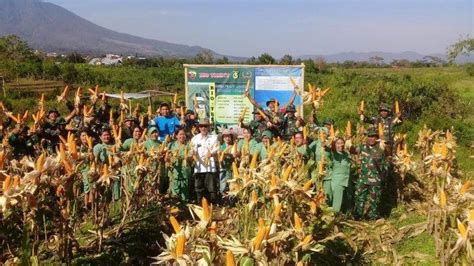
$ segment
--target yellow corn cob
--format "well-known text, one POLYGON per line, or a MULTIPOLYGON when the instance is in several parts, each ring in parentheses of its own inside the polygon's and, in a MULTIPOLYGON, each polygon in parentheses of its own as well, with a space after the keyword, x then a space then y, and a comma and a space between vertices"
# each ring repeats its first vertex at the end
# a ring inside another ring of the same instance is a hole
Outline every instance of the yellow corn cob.
POLYGON ((462 186, 460 190, 460 194, 462 195, 466 193, 468 191, 471 186, 471 184, 470 180, 467 180, 462 186))
POLYGON ((271 188, 276 188, 277 186, 278 179, 276 175, 273 173, 272 172, 271 181, 271 188))
POLYGON ((310 209, 312 214, 315 214, 317 211, 317 203, 315 201, 311 201, 310 204, 310 209))
POLYGON ((351 137, 352 133, 351 135, 352 128, 351 121, 348 121, 346 126, 345 135, 349 137, 351 137))
POLYGON ((176 104, 177 100, 177 95, 178 97, 177 93, 175 93, 173 99, 173 104, 176 104))
POLYGON ((256 203, 258 201, 258 197, 256 192, 254 189, 251 193, 251 202, 252 202, 256 203))
POLYGON ((226 255, 226 266, 236 266, 235 258, 234 257, 233 253, 229 250, 227 250, 226 255))
POLYGON ((3 150, 1 151, 0 152, 0 169, 3 169, 4 165, 5 156, 5 152, 3 150))
POLYGON ((257 165, 258 153, 259 152, 255 152, 252 156, 251 162, 249 168, 251 169, 255 169, 257 165))
POLYGON ((447 198, 446 194, 444 190, 441 190, 440 193, 440 205, 443 207, 445 207, 447 203, 447 198))
POLYGON ((303 187, 303 191, 308 191, 312 186, 313 185, 312 180, 308 180, 303 187))
POLYGON ((15 175, 13 178, 13 186, 14 188, 18 188, 21 184, 21 180, 19 175, 15 175))
POLYGON ((330 137, 333 141, 335 138, 335 130, 333 125, 331 125, 330 130, 330 137))
POLYGON ((400 113, 399 103, 397 99, 395 102, 395 112, 396 114, 400 113))
POLYGON ((179 234, 177 238, 177 240, 175 250, 175 255, 178 257, 182 256, 184 252, 185 243, 186 239, 184 234, 179 234))
POLYGON ((282 206, 282 205, 283 204, 279 203, 275 205, 273 211, 273 219, 277 221, 279 220, 281 212, 282 206))
POLYGON ((247 93, 249 91, 250 85, 250 79, 248 79, 246 83, 245 92, 247 93))
POLYGON ((93 141, 92 137, 88 136, 87 137, 86 139, 87 141, 89 151, 92 151, 93 149, 93 141))
POLYGON ((73 174, 74 172, 73 166, 71 165, 69 161, 66 158, 62 160, 62 162, 67 173, 69 174, 73 174))
POLYGON ((289 145, 283 144, 283 146, 278 154, 278 158, 279 157, 283 156, 286 151, 286 150, 288 146, 289 145))
POLYGON ((237 169, 237 164, 234 162, 232 162, 232 176, 233 174, 234 178, 238 178, 240 176, 239 171, 238 167, 237 169))
POLYGON ((259 218, 258 221, 258 229, 264 228, 265 226, 265 222, 263 218, 259 218))
POLYGON ((283 173, 282 179, 285 181, 287 181, 291 173, 293 167, 291 166, 293 165, 288 165, 284 172, 283 173))
POLYGON ((148 117, 152 117, 153 116, 152 109, 151 105, 148 105, 147 112, 148 117))
POLYGON ((447 145, 443 143, 441 146, 441 155, 442 159, 445 159, 447 156, 448 152, 447 145))
POLYGON ((103 167, 102 176, 109 176, 110 174, 109 167, 108 169, 107 165, 104 164, 103 167))
POLYGON ((467 230, 463 223, 457 219, 457 224, 458 230, 462 238, 462 239, 466 240, 467 238, 468 231, 467 230))
POLYGON ((362 114, 364 111, 364 101, 361 101, 359 108, 359 110, 362 114))
POLYGON ((45 154, 43 153, 41 153, 36 162, 36 163, 35 167, 37 171, 41 172, 43 169, 43 167, 45 159, 45 154))
POLYGON ((202 203, 203 217, 205 221, 209 221, 211 217, 211 215, 209 205, 207 200, 204 196, 202 199, 202 203))
POLYGON ((257 108, 258 113, 262 116, 263 119, 264 117, 264 120, 268 120, 268 117, 267 116, 261 109, 257 108))
POLYGON ((380 139, 383 139, 384 137, 384 128, 381 122, 380 124, 379 122, 378 127, 378 134, 380 139))
POLYGON ((307 235, 303 240, 302 243, 303 245, 307 245, 311 242, 312 238, 312 237, 311 235, 307 235))
POLYGON ((259 250, 264 239, 266 231, 266 227, 261 227, 263 228, 259 228, 257 234, 256 238, 254 240, 254 250, 259 250))
POLYGON ((407 143, 405 143, 404 146, 404 151, 403 149, 404 153, 404 156, 408 155, 408 150, 407 143))
POLYGON ((174 216, 170 216, 170 222, 175 232, 175 233, 179 233, 181 231, 181 227, 179 223, 175 217, 174 216))
POLYGON ((72 159, 77 160, 79 156, 78 157, 77 147, 76 143, 74 139, 72 139, 69 144, 69 148, 72 159))
POLYGON ((326 141, 325 140, 325 133, 321 130, 319 130, 319 140, 322 142, 326 141))
POLYGON ((6 175, 4 180, 3 183, 2 189, 3 193, 5 193, 10 189, 12 180, 11 181, 11 177, 10 175, 6 175))
POLYGON ((302 231, 303 229, 303 227, 301 219, 295 211, 294 216, 294 226, 297 231, 302 231))

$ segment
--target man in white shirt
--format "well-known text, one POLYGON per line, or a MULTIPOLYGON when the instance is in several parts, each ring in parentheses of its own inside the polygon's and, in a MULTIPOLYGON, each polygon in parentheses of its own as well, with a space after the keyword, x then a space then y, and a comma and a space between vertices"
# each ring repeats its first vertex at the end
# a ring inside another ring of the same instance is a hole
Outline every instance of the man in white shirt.
POLYGON ((210 202, 215 203, 217 202, 218 191, 217 187, 218 181, 218 174, 217 155, 219 146, 217 136, 209 133, 210 122, 207 118, 200 120, 198 127, 199 126, 200 133, 195 136, 191 139, 191 145, 195 162, 194 171, 194 184, 196 195, 196 199, 199 204, 201 201, 202 197, 206 197, 210 202))

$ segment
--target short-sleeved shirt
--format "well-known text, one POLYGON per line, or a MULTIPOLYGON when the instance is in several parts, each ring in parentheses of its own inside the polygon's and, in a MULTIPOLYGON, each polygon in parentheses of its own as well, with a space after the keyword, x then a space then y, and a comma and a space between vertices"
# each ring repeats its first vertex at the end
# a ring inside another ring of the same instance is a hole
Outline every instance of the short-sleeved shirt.
POLYGON ((216 154, 219 148, 219 144, 216 135, 212 135, 210 134, 206 136, 202 136, 202 134, 198 134, 192 138, 191 143, 192 150, 194 155, 196 155, 196 159, 194 171, 196 173, 206 173, 213 172, 211 173, 217 172, 217 167, 216 160, 215 156, 211 156, 211 158, 207 159, 206 158, 207 153, 216 154))
POLYGON ((167 135, 172 136, 177 128, 180 126, 180 120, 175 116, 166 116, 168 117, 162 116, 156 116, 151 122, 151 126, 156 126, 159 130, 159 140, 162 141, 166 138, 167 135))

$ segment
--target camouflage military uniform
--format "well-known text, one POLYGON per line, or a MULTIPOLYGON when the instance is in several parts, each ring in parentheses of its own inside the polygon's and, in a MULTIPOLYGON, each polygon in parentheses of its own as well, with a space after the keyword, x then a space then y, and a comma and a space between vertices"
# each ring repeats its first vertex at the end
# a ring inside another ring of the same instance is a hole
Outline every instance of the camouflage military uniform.
POLYGON ((366 118, 364 121, 374 125, 374 126, 378 126, 378 124, 382 124, 384 131, 384 140, 387 145, 389 145, 393 144, 394 132, 393 128, 397 124, 395 123, 394 122, 394 118, 390 116, 385 117, 387 118, 380 117, 382 116, 378 116, 376 117, 366 118))
POLYGON ((255 121, 257 120, 252 120, 249 125, 253 133, 253 135, 252 135, 257 141, 261 141, 263 132, 268 129, 268 125, 267 127, 265 120, 255 121))
POLYGON ((386 144, 391 145, 393 144, 394 132, 394 127, 399 123, 396 123, 396 121, 394 117, 390 116, 391 110, 390 106, 386 104, 381 104, 379 108, 379 111, 386 111, 390 114, 388 116, 384 118, 381 116, 377 116, 368 118, 366 117, 364 118, 364 122, 372 124, 377 127, 378 127, 378 123, 382 125, 384 130, 384 140, 386 144))
POLYGON ((387 171, 387 167, 384 152, 378 145, 370 146, 365 144, 360 146, 358 152, 360 156, 361 163, 360 168, 359 177, 356 181, 355 188, 355 212, 354 214, 356 218, 362 218, 367 215, 371 219, 377 219, 379 216, 378 206, 379 207, 382 190, 382 183, 387 171), (368 205, 368 208, 366 212, 366 205, 368 205))
POLYGON ((287 141, 291 139, 293 135, 299 131, 297 124, 298 119, 294 116, 290 117, 286 116, 283 121, 282 131, 281 134, 284 140, 288 140, 287 141))

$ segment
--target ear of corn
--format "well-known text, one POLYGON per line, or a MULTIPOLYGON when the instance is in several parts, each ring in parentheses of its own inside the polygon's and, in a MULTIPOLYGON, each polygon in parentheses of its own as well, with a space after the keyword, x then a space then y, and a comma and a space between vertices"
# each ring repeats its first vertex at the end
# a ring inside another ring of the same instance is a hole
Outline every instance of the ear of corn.
POLYGON ((236 161, 232 162, 232 166, 233 176, 234 178, 238 178, 240 176, 238 168, 236 162, 234 162, 236 161))
POLYGON ((175 252, 176 257, 179 257, 183 255, 184 254, 184 250, 186 239, 184 234, 182 233, 178 235, 176 243, 175 252))
POLYGON ((447 204, 447 197, 444 190, 441 190, 440 193, 440 197, 439 195, 440 201, 440 206, 445 207, 447 204))
POLYGON ((43 153, 41 153, 36 162, 36 163, 35 167, 37 171, 41 172, 43 169, 43 167, 45 159, 45 154, 43 153))
POLYGON ((170 218, 170 222, 175 232, 175 233, 179 233, 181 231, 181 227, 177 220, 174 216, 171 216, 170 218))
POLYGON ((19 175, 15 175, 13 178, 13 186, 14 188, 18 188, 21 184, 21 180, 19 175))
POLYGON ((290 175, 293 168, 292 165, 288 165, 284 172, 283 173, 282 179, 285 181, 288 181, 288 179, 290 175))
POLYGON ((364 106, 365 108, 364 103, 364 101, 361 101, 359 108, 359 111, 363 113, 364 111, 364 106))
POLYGON ((398 100, 396 100, 395 103, 395 113, 400 113, 400 109, 398 100))
POLYGON ((351 121, 348 121, 346 126, 345 135, 349 137, 353 136, 352 135, 351 130, 352 132, 352 128, 351 121))
POLYGON ((465 226, 462 222, 457 219, 457 225, 459 233, 464 241, 465 239, 466 241, 468 232, 465 226))
POLYGON ((202 203, 203 217, 205 221, 209 221, 211 217, 211 214, 208 202, 206 198, 204 196, 202 199, 202 203))
POLYGON ((257 164, 258 154, 258 152, 255 152, 252 156, 251 162, 249 168, 251 169, 255 169, 257 164))
POLYGON ((294 216, 294 226, 297 231, 302 231, 303 229, 303 227, 301 219, 295 211, 294 216))
POLYGON ((258 197, 256 192, 254 189, 251 193, 251 202, 252 202, 256 203, 258 201, 258 197))
POLYGON ((460 190, 460 194, 462 195, 466 193, 468 191, 471 186, 471 184, 470 180, 467 180, 462 186, 460 190))
POLYGON ((3 193, 9 192, 7 191, 10 189, 11 183, 12 182, 11 177, 10 175, 6 175, 5 177, 5 181, 4 179, 2 189, 3 193))
POLYGON ((304 192, 305 191, 308 191, 312 186, 313 185, 312 180, 308 180, 303 187, 304 192))
POLYGON ((235 259, 233 253, 229 250, 227 250, 226 255, 226 266, 235 266, 236 264, 235 259))
POLYGON ((378 123, 378 134, 380 139, 383 139, 384 137, 384 128, 382 124, 383 123, 378 123))

